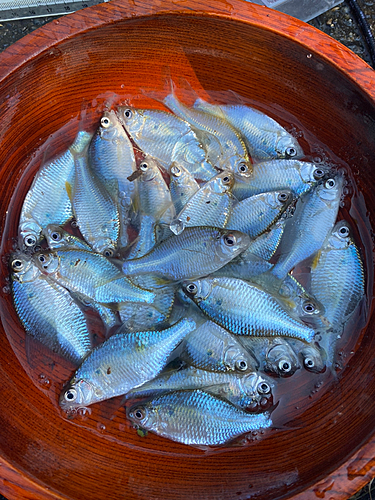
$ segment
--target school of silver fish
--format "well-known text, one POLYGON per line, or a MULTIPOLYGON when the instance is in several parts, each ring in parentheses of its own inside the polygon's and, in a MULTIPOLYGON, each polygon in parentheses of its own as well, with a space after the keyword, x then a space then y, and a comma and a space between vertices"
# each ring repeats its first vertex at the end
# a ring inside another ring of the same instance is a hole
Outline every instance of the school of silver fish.
POLYGON ((201 447, 220 445, 247 433, 272 427, 272 392, 280 377, 291 377, 298 369, 319 373, 334 366, 336 342, 365 294, 364 267, 348 221, 337 220, 346 182, 343 172, 303 160, 304 153, 296 138, 269 116, 244 104, 211 104, 199 98, 191 107, 178 99, 174 89, 161 101, 169 111, 121 106, 103 113, 95 134, 81 131, 65 153, 41 166, 25 198, 19 222, 19 248, 10 257, 11 288, 15 307, 25 332, 77 366, 60 395, 60 408, 72 413, 109 398, 123 396, 127 406, 127 416, 133 426, 185 444, 201 447), (87 318, 88 309, 100 316, 107 339, 94 348, 87 318))

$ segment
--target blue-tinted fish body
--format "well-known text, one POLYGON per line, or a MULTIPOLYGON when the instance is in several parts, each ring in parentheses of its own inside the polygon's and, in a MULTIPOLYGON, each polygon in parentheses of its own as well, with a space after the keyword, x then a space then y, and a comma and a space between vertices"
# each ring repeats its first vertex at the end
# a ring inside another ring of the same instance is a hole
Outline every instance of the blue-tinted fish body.
POLYGON ((149 303, 153 301, 155 297, 154 293, 136 287, 128 280, 124 277, 118 268, 102 255, 83 250, 65 249, 60 249, 52 252, 45 251, 34 254, 33 260, 39 268, 41 272, 60 285, 65 287, 70 291, 87 299, 104 304, 129 301, 138 302, 145 302, 149 303))
POLYGON ((63 248, 75 249, 79 249, 88 251, 92 251, 91 246, 86 243, 86 242, 62 229, 62 227, 54 224, 49 224, 44 230, 43 228, 43 233, 47 241, 48 246, 51 250, 63 248))
POLYGON ((279 248, 281 256, 271 271, 274 276, 279 279, 284 279, 288 273, 299 263, 316 253, 320 249, 326 238, 332 229, 336 220, 342 193, 343 183, 343 178, 339 176, 335 178, 329 179, 298 200, 295 212, 292 218, 288 220, 279 248))
POLYGON ((66 152, 43 166, 36 176, 31 187, 26 195, 22 208, 19 224, 19 233, 23 243, 28 247, 32 247, 42 239, 42 230, 50 224, 64 225, 67 221, 73 217, 72 205, 66 189, 66 183, 72 184, 74 179, 74 152, 82 152, 91 139, 91 134, 84 132, 79 132, 73 144, 66 152))
POLYGON ((17 313, 27 333, 55 352, 78 365, 91 350, 90 336, 84 314, 75 302, 66 289, 47 279, 33 263, 29 256, 19 253, 11 256, 11 266, 13 270, 11 277, 11 283, 13 299, 17 313))
POLYGON ((284 231, 286 220, 284 219, 280 219, 267 231, 262 234, 253 240, 250 244, 247 250, 241 254, 245 260, 247 254, 252 254, 257 256, 267 261, 269 261, 275 253, 281 240, 282 235, 284 231))
POLYGON ((187 334, 195 328, 195 321, 185 319, 167 329, 160 331, 151 331, 131 333, 120 333, 113 336, 93 350, 75 373, 68 386, 60 396, 60 406, 67 410, 87 406, 99 401, 125 394, 134 388, 156 377, 164 367, 169 356, 175 348, 187 334))
POLYGON ((283 212, 288 206, 292 200, 292 195, 290 190, 284 190, 272 192, 262 193, 258 194, 234 204, 225 227, 229 229, 235 229, 248 234, 252 240, 268 229, 283 212))
POLYGON ((136 185, 127 179, 135 171, 136 167, 135 157, 133 147, 122 125, 116 115, 114 111, 105 111, 102 117, 98 128, 91 141, 88 151, 88 156, 90 167, 101 183, 106 189, 111 196, 114 202, 118 207, 121 226, 120 237, 120 246, 126 246, 128 242, 128 238, 126 229, 128 224, 129 212, 131 206, 136 192, 136 185))
POLYGON ((75 165, 75 181, 72 187, 71 197, 74 214, 80 230, 85 240, 96 252, 101 253, 108 251, 113 252, 117 249, 120 227, 120 219, 118 207, 104 186, 90 168, 86 156, 83 154, 75 155, 74 167, 75 165))
POLYGON ((264 192, 282 190, 290 190, 296 197, 308 191, 326 174, 326 169, 309 162, 304 162, 297 160, 275 160, 253 164, 253 173, 251 177, 241 179, 237 177, 232 190, 234 196, 240 201, 244 199, 264 192))
POLYGON ((177 214, 181 211, 188 201, 199 189, 199 185, 192 174, 185 168, 181 165, 173 164, 170 169, 170 187, 169 185, 172 200, 177 214))
POLYGON ((229 122, 240 134, 248 149, 250 156, 259 160, 266 160, 274 158, 282 158, 299 157, 303 155, 302 149, 298 143, 297 139, 290 134, 278 123, 270 117, 258 110, 248 106, 242 105, 212 105, 198 98, 194 104, 194 108, 199 109, 223 118, 229 122))
POLYGON ((127 259, 134 259, 142 257, 152 250, 156 243, 156 234, 155 227, 157 223, 156 219, 151 215, 142 215, 140 219, 140 225, 139 232, 137 237, 131 245, 130 251, 127 256, 127 259))
POLYGON ((229 331, 237 335, 272 336, 292 337, 309 342, 314 338, 314 330, 290 315, 287 310, 271 295, 257 285, 237 279, 221 277, 205 278, 185 283, 183 287, 186 294, 191 297, 198 306, 210 319, 229 331))
POLYGON ((183 344, 183 349, 179 357, 188 364, 204 370, 225 372, 228 371, 243 373, 256 370, 258 363, 246 350, 238 340, 223 328, 211 321, 206 321, 186 337, 183 344))
POLYGON ((123 273, 139 283, 142 278, 143 287, 147 288, 147 281, 154 276, 166 282, 178 281, 195 276, 204 276, 218 269, 234 258, 246 248, 250 241, 249 237, 240 232, 208 227, 187 227, 181 234, 172 236, 154 247, 149 253, 138 259, 128 260, 123 263, 123 273))
POLYGON ((142 405, 137 405, 129 410, 128 418, 138 426, 168 438, 185 444, 209 446, 219 445, 228 442, 236 437, 254 430, 258 430, 262 428, 269 428, 272 424, 268 414, 254 414, 246 413, 229 403, 197 389, 196 391, 183 391, 166 394, 156 397, 142 405))

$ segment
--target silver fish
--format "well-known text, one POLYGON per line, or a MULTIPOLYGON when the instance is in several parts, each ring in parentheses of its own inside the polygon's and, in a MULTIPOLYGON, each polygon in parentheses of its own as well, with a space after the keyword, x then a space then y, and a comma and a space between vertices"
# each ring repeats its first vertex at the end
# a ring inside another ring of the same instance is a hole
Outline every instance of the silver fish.
POLYGON ((291 346, 296 354, 302 358, 302 362, 305 369, 311 372, 315 373, 319 373, 323 372, 326 367, 326 355, 325 351, 316 344, 311 344, 307 345, 303 343, 293 339, 288 339, 287 341, 291 346))
POLYGON ((284 307, 271 295, 256 285, 237 279, 221 277, 215 278, 206 278, 185 283, 183 287, 185 292, 209 318, 232 333, 239 335, 270 336, 282 336, 300 339, 309 343, 313 338, 315 333, 313 329, 292 317, 284 307))
POLYGON ((163 99, 163 103, 178 116, 190 123, 193 128, 209 134, 216 138, 219 142, 221 146, 221 155, 217 162, 213 163, 215 167, 223 170, 229 168, 236 176, 248 178, 251 174, 252 170, 252 165, 245 144, 237 131, 226 121, 216 116, 197 109, 188 107, 178 100, 172 88, 172 92, 163 99))
POLYGON ((154 286, 189 278, 204 276, 220 268, 247 248, 250 241, 249 237, 240 232, 208 227, 188 227, 179 235, 173 235, 155 247, 147 254, 139 259, 129 260, 123 263, 123 273, 145 287, 152 277, 156 278, 154 286))
POLYGON ((117 108, 117 114, 125 128, 136 144, 140 147, 142 151, 158 160, 167 171, 174 161, 180 163, 192 173, 203 180, 208 180, 216 173, 214 168, 206 162, 205 153, 199 141, 188 123, 171 113, 158 110, 135 109, 130 107, 121 106, 117 108))
POLYGON ((126 246, 128 242, 127 228, 129 217, 129 211, 132 205, 136 190, 136 185, 127 179, 136 170, 136 162, 133 147, 121 123, 118 119, 114 111, 105 111, 100 121, 100 124, 91 141, 88 151, 88 156, 90 167, 99 180, 101 184, 105 186, 119 210, 119 215, 121 223, 120 230, 120 246, 126 246))
POLYGON ((63 225, 73 217, 71 202, 66 189, 66 183, 73 184, 74 174, 74 160, 73 153, 83 151, 91 139, 91 134, 84 132, 79 132, 74 142, 68 150, 60 156, 44 165, 36 176, 31 187, 26 195, 21 212, 19 224, 19 232, 21 240, 20 244, 24 244, 28 247, 34 247, 41 239, 41 231, 49 224, 54 224, 63 225))
POLYGON ((280 255, 279 259, 271 271, 274 276, 279 279, 283 279, 296 265, 309 257, 319 250, 334 225, 337 215, 343 187, 343 179, 340 175, 335 178, 329 179, 302 197, 298 200, 295 212, 292 218, 288 220, 283 237, 279 246, 280 255))
POLYGON ((27 333, 55 352, 76 364, 80 363, 91 351, 91 342, 87 324, 83 313, 74 301, 67 290, 43 276, 40 271, 33 263, 29 256, 19 253, 11 255, 11 285, 14 304, 18 315, 27 333))
POLYGON ((231 193, 234 181, 234 176, 229 170, 218 174, 197 191, 187 202, 174 221, 171 222, 170 229, 176 234, 180 234, 186 227, 199 226, 212 226, 224 228, 230 216, 234 202, 234 199, 231 193))
POLYGON ((104 186, 90 169, 85 154, 75 155, 74 161, 75 171, 75 180, 74 184, 71 188, 71 197, 74 214, 82 235, 86 241, 96 252, 101 253, 108 251, 115 252, 118 243, 120 224, 118 206, 113 200, 104 186))
POLYGON ((277 191, 264 193, 253 196, 235 204, 234 205, 225 226, 229 229, 235 229, 248 234, 252 240, 268 229, 289 205, 293 199, 292 194, 290 190, 277 191))
POLYGON ((213 114, 226 120, 239 132, 248 149, 250 156, 259 160, 265 160, 275 158, 292 158, 303 156, 303 152, 296 138, 289 133, 278 123, 270 117, 258 110, 249 106, 241 105, 212 105, 201 99, 197 99, 194 104, 194 108, 213 114))
POLYGON ((207 321, 189 334, 184 341, 180 358, 188 364, 204 370, 213 371, 235 371, 239 373, 243 373, 256 370, 258 363, 243 347, 240 342, 229 333, 218 325, 210 321, 207 321))
POLYGON ((227 372, 215 372, 203 370, 190 366, 182 369, 165 371, 154 379, 134 389, 127 394, 126 398, 136 398, 153 396, 159 393, 169 391, 203 389, 211 394, 218 396, 243 409, 250 409, 254 410, 259 405, 266 404, 271 400, 273 383, 269 378, 256 372, 245 373, 227 372))
POLYGON ((65 249, 60 249, 52 252, 44 251, 34 254, 33 258, 34 262, 41 272, 60 285, 81 297, 95 301, 103 304, 123 302, 127 301, 151 303, 155 297, 154 293, 136 287, 122 275, 121 271, 104 256, 83 250, 65 249))
POLYGON ((185 319, 167 329, 160 331, 153 331, 119 334, 114 335, 92 351, 75 373, 68 386, 61 394, 59 402, 61 407, 65 410, 84 408, 94 403, 125 394, 134 388, 157 376, 164 367, 169 356, 182 339, 196 327, 195 322, 185 319))
POLYGON ((192 174, 185 168, 181 165, 173 163, 170 168, 170 182, 169 189, 170 187, 171 196, 175 209, 176 213, 179 213, 183 208, 191 197, 199 190, 199 185, 192 174))
POLYGON ((303 162, 298 160, 273 160, 268 162, 257 163, 253 165, 253 173, 251 177, 241 179, 237 177, 232 191, 234 196, 240 201, 251 196, 265 192, 289 189, 296 197, 308 191, 320 180, 328 173, 328 169, 324 167, 307 162, 303 162))
POLYGON ((47 241, 48 245, 51 250, 61 248, 80 249, 88 251, 92 251, 92 248, 84 241, 79 238, 74 236, 66 231, 60 226, 54 224, 50 224, 45 228, 43 229, 43 233, 47 241))
POLYGON ((146 403, 132 407, 127 414, 129 419, 138 426, 178 442, 191 445, 212 446, 225 443, 245 433, 263 428, 269 428, 272 424, 268 414, 254 414, 246 413, 231 404, 202 391, 193 391, 175 392, 159 396, 146 403))
MULTIPOLYGON (((261 365, 261 369, 282 377, 287 377, 293 375, 300 366, 297 355, 286 340, 280 337, 268 337, 260 338, 248 336, 241 336, 240 341, 256 358, 260 360, 261 365)), ((307 346, 302 341, 300 345, 307 346)))

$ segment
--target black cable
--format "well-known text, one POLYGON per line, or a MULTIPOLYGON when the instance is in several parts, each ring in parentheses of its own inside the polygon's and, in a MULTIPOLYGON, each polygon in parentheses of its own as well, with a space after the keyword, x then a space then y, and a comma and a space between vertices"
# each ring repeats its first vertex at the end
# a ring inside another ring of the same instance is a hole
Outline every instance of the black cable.
POLYGON ((348 3, 353 13, 360 28, 368 48, 373 69, 375 67, 375 43, 373 34, 363 11, 356 0, 347 0, 347 4, 348 3))

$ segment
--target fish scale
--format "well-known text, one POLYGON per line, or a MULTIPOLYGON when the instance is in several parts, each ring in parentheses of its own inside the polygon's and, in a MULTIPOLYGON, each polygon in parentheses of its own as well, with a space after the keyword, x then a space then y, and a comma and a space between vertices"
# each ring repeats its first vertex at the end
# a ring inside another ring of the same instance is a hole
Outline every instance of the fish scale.
POLYGON ((60 397, 60 404, 64 409, 80 406, 86 406, 99 401, 126 394, 132 389, 157 376, 164 367, 169 356, 182 339, 196 327, 195 321, 183 319, 171 327, 161 331, 151 331, 131 333, 122 333, 114 335, 92 351, 75 373, 67 388, 60 397), (79 394, 75 401, 70 401, 64 396, 78 384, 78 388, 84 384, 93 389, 89 393, 89 397, 79 399, 79 394))
POLYGON ((145 413, 144 419, 136 419, 137 406, 130 409, 128 415, 131 421, 144 428, 160 435, 185 444, 206 446, 222 444, 227 442, 242 434, 262 428, 269 428, 271 424, 268 414, 252 414, 246 413, 229 403, 200 390, 193 391, 177 391, 154 398, 140 407, 145 413))

